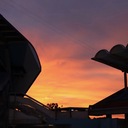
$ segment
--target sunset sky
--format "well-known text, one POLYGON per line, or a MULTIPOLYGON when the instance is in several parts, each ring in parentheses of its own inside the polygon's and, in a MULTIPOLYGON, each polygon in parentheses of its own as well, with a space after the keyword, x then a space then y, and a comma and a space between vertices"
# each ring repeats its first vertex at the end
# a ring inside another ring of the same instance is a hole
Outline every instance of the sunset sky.
POLYGON ((115 92, 123 88, 124 87, 123 78, 123 73, 119 70, 113 68, 91 60, 99 50, 104 49, 110 50, 114 45, 118 44, 122 44, 126 46, 128 41, 128 0, 0 0, 0 13, 14 26, 32 43, 36 50, 38 54, 42 67, 42 71, 36 80, 31 87, 27 94, 45 104, 54 102, 64 107, 71 106, 87 107, 93 104, 115 92))

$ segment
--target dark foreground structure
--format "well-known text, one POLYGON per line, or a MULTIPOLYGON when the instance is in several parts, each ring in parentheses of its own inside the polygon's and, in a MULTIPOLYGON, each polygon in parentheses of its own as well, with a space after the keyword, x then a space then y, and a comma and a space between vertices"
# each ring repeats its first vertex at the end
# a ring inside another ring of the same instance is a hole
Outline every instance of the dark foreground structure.
POLYGON ((24 97, 29 88, 40 72, 41 70, 41 68, 39 60, 35 50, 29 41, 12 26, 1 14, 0 16, 0 100, 1 98, 0 107, 0 127, 6 127, 9 125, 10 109, 11 111, 15 111, 15 110, 11 108, 17 107, 15 106, 19 103, 14 102, 16 96, 19 95, 22 97, 24 97))
POLYGON ((24 127, 28 128, 41 127, 45 128, 47 127, 51 128, 52 127, 69 127, 69 124, 62 123, 58 124, 55 123, 57 119, 64 119, 79 118, 84 118, 87 116, 87 112, 86 108, 68 108, 56 110, 52 110, 43 104, 34 99, 26 94, 29 89, 36 78, 41 71, 41 67, 39 59, 35 50, 31 43, 12 25, 1 15, 0 16, 0 100, 1 98, 0 105, 0 128, 5 128, 9 127, 18 128, 24 127))
POLYGON ((125 115, 124 116, 124 119, 121 124, 117 126, 120 128, 124 127, 127 128, 128 126, 128 89, 127 82, 128 64, 128 44, 126 47, 121 44, 119 44, 112 47, 110 51, 105 50, 105 49, 98 51, 94 58, 91 58, 96 61, 107 65, 115 68, 122 71, 124 75, 124 88, 115 93, 100 101, 93 105, 90 105, 89 108, 89 115, 98 116, 106 115, 106 118, 112 119, 112 115, 121 114, 125 115))
POLYGON ((124 88, 110 96, 100 101, 93 105, 91 105, 87 108, 72 107, 64 108, 51 109, 33 98, 27 95, 26 94, 29 89, 38 75, 41 71, 41 67, 39 59, 37 54, 34 48, 30 42, 0 14, 0 101, 0 128, 60 128, 128 128, 128 90, 127 83, 128 61, 128 46, 118 45, 114 46, 110 51, 104 50, 100 50, 92 59, 99 62, 103 63, 120 70, 124 73, 124 88), (112 116, 114 114, 124 114, 125 119, 113 119, 112 116), (97 118, 97 116, 101 116, 106 114, 106 118, 97 118), (90 119, 89 116, 95 116, 95 119, 90 119))

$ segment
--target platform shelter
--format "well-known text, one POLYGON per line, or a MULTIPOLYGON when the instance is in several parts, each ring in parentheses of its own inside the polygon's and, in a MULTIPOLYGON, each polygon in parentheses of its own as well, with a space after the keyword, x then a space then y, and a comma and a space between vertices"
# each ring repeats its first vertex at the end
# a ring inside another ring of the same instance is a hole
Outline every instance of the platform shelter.
MULTIPOLYGON (((122 71, 124 78, 124 85, 123 89, 120 90, 111 95, 104 99, 94 104, 89 106, 89 115, 94 116, 99 116, 106 115, 107 118, 111 118, 113 114, 123 114, 125 115, 125 119, 128 119, 128 89, 127 82, 128 64, 128 44, 127 46, 121 45, 123 44, 118 44, 111 48, 111 50, 109 51, 105 49, 98 51, 94 57, 91 59, 96 61, 107 65, 117 69, 121 71, 122 71)), ((111 90, 111 87, 110 88, 111 90)))

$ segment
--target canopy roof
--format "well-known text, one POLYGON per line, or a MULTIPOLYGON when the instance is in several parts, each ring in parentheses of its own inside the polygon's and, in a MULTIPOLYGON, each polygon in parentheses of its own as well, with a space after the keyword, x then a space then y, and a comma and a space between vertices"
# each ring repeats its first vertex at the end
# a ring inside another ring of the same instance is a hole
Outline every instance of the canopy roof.
POLYGON ((118 44, 111 48, 111 50, 109 51, 105 49, 98 51, 94 57, 92 59, 99 62, 103 63, 107 65, 115 68, 120 70, 124 72, 128 72, 128 44, 126 47, 121 44, 118 44))
POLYGON ((123 114, 128 113, 128 92, 127 81, 128 63, 128 44, 126 47, 121 44, 119 44, 112 47, 110 51, 108 51, 105 49, 98 51, 96 54, 92 59, 94 60, 102 63, 115 68, 120 70, 124 72, 124 80, 125 88, 124 88, 121 90, 102 100, 93 105, 90 105, 89 109, 89 113, 90 115, 94 115, 115 114, 123 114))
MULTIPOLYGON (((0 73, 1 75, 4 71, 5 72, 9 75, 11 75, 11 79, 10 90, 12 92, 25 94, 28 90, 40 72, 41 70, 41 66, 36 52, 34 48, 30 42, 14 27, 1 15, 0 16, 0 73)), ((4 86, 1 86, 1 91, 3 87, 4 89, 4 86)))
POLYGON ((89 108, 89 114, 92 115, 97 115, 112 114, 123 114, 128 113, 128 88, 124 88, 115 93, 100 101, 93 105, 90 105, 89 108))

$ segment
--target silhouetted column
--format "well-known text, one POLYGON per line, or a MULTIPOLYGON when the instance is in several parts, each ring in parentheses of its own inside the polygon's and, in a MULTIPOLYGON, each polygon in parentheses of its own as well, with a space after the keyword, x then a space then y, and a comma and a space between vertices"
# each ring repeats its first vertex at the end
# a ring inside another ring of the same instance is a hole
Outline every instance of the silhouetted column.
POLYGON ((2 44, 0 44, 0 128, 6 128, 8 127, 8 123, 9 107, 8 105, 9 101, 9 90, 10 82, 9 84, 10 76, 10 57, 8 53, 8 49, 7 49, 6 45, 2 44))
POLYGON ((107 114, 106 117, 107 118, 112 118, 112 115, 111 114, 107 114))
POLYGON ((8 83, 4 85, 6 86, 5 87, 4 90, 0 91, 0 128, 6 128, 8 124, 8 110, 9 112, 8 107, 8 97, 9 93, 8 95, 9 91, 9 83, 8 83))
POLYGON ((127 88, 127 74, 128 73, 124 72, 124 87, 127 88))
POLYGON ((125 119, 128 120, 128 113, 125 113, 125 119))

